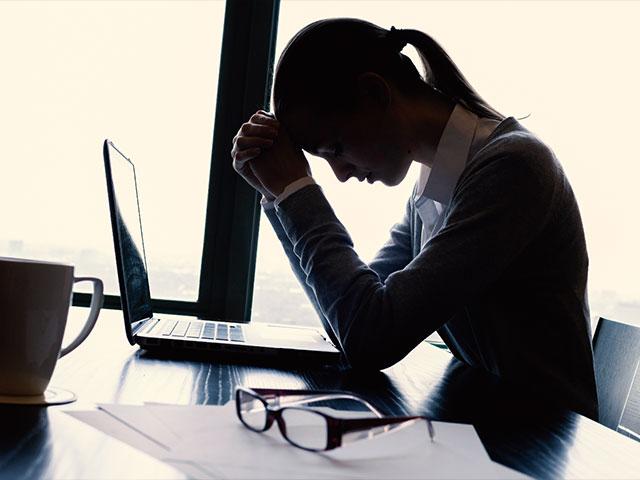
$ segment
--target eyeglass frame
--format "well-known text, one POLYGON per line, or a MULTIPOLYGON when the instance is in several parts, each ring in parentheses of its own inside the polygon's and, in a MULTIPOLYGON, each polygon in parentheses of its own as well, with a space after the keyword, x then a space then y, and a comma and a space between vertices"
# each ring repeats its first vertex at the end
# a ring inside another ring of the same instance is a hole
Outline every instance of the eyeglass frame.
POLYGON ((345 433, 360 431, 381 427, 388 427, 414 420, 422 420, 426 422, 430 440, 434 442, 435 432, 431 420, 425 416, 384 416, 364 399, 352 393, 339 391, 288 389, 275 389, 236 387, 235 396, 237 416, 241 423, 250 430, 259 433, 269 430, 275 421, 283 437, 292 445, 307 451, 318 452, 331 450, 342 446, 342 438, 345 433), (281 413, 287 409, 311 411, 323 417, 327 425, 327 446, 321 450, 302 446, 289 439, 286 433, 286 423, 281 413), (377 417, 349 418, 337 418, 313 408, 301 406, 297 407, 288 405, 282 406, 278 404, 274 406, 269 405, 268 399, 278 399, 285 396, 306 396, 310 398, 294 403, 308 403, 312 401, 348 399, 359 401, 368 407, 377 417), (243 392, 262 402, 265 408, 266 416, 264 428, 258 429, 248 424, 242 416, 239 397, 243 392))

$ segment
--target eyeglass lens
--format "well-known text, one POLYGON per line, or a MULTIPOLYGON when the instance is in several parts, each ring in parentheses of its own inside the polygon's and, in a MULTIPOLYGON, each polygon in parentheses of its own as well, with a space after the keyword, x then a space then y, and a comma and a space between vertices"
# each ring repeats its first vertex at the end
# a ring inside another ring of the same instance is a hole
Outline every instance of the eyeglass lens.
MULTIPOLYGON (((312 450, 323 450, 327 447, 328 439, 328 426, 326 420, 321 414, 309 409, 290 407, 281 409, 280 414, 285 426, 284 431, 280 428, 282 435, 290 442, 299 447, 312 450)), ((239 416, 242 423, 250 429, 259 432, 265 431, 268 413, 265 404, 262 399, 246 391, 238 390, 237 399, 239 416)))
POLYGON ((265 405, 261 399, 254 396, 248 392, 242 390, 238 390, 237 397, 239 418, 247 427, 255 431, 262 431, 265 429, 267 420, 267 411, 265 405))
POLYGON ((302 448, 313 450, 323 450, 327 448, 328 440, 328 426, 325 417, 313 410, 300 408, 285 408, 280 411, 286 427, 286 433, 285 435, 290 442, 302 448))

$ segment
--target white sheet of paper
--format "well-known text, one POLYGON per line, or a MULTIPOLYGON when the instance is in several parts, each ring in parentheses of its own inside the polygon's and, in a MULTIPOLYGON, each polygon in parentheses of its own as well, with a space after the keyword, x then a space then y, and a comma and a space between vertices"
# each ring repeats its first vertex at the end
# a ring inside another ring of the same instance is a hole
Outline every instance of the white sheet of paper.
POLYGON ((93 411, 66 411, 67 414, 85 423, 90 425, 108 435, 126 443, 133 447, 157 458, 160 458, 168 453, 167 449, 161 447, 158 443, 153 441, 146 436, 132 429, 126 424, 115 419, 103 410, 95 410, 93 411))
POLYGON ((179 439, 183 439, 191 435, 196 434, 202 431, 209 431, 224 426, 240 424, 235 408, 235 403, 229 402, 223 406, 209 405, 179 406, 151 405, 145 406, 149 415, 153 416, 156 420, 164 425, 166 429, 179 439))
POLYGON ((231 478, 245 478, 249 473, 252 478, 377 478, 524 478, 517 472, 501 466, 480 455, 466 456, 454 446, 441 441, 430 442, 425 424, 417 423, 413 425, 373 439, 356 442, 326 453, 307 452, 291 446, 282 439, 277 431, 253 433, 241 425, 220 427, 215 430, 191 436, 175 445, 170 455, 174 459, 188 459, 204 466, 213 465, 231 478))
POLYGON ((117 419, 126 424, 132 429, 146 436, 151 440, 168 450, 180 439, 145 406, 114 404, 99 404, 98 408, 117 419))
POLYGON ((481 460, 490 460, 489 455, 481 441, 473 425, 467 424, 444 422, 432 421, 435 433, 435 441, 450 445, 455 445, 457 450, 463 453, 470 458, 481 460))
MULTIPOLYGON (((92 412, 73 412, 77 418, 90 423, 109 434, 161 459, 186 472, 187 468, 199 466, 188 475, 197 478, 209 476, 236 478, 326 478, 399 478, 525 478, 521 474, 491 461, 472 425, 438 422, 433 422, 437 440, 431 443, 424 423, 418 423, 372 439, 356 442, 326 453, 312 453, 293 447, 284 440, 275 424, 265 433, 251 432, 237 420, 234 403, 230 402, 224 406, 195 405, 185 406, 150 404, 143 406, 121 405, 100 405, 104 417, 85 415, 92 412)), ((341 412, 324 408, 327 413, 345 417, 363 416, 362 412, 341 412)))
MULTIPOLYGON (((178 437, 182 438, 202 430, 215 429, 223 425, 231 425, 239 423, 235 410, 235 402, 229 402, 223 406, 207 405, 190 406, 185 410, 185 406, 154 403, 145 403, 149 413, 153 415, 178 437)), ((489 457, 477 434, 473 425, 433 421, 437 439, 451 445, 456 444, 467 456, 476 458, 485 459, 489 457)), ((355 418, 365 416, 373 416, 373 413, 348 411, 341 411, 326 407, 318 407, 317 409, 329 414, 343 418, 355 418)), ((278 429, 276 424, 272 428, 278 429)))
POLYGON ((66 411, 67 414, 128 445, 167 463, 185 474, 188 478, 197 479, 208 479, 215 475, 221 478, 224 477, 223 473, 215 470, 213 465, 205 466, 196 465, 189 461, 184 461, 180 459, 173 461, 167 458, 168 451, 160 446, 146 436, 132 429, 126 424, 116 419, 105 411, 99 410, 92 411, 66 411))

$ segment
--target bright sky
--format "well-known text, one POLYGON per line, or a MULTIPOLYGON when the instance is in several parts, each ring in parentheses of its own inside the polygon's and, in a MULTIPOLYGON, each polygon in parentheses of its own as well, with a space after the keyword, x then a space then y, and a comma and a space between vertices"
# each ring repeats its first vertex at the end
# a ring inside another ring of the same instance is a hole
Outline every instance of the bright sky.
MULTIPOLYGON (((4 2, 0 3, 0 58, 3 70, 0 92, 0 129, 2 133, 0 191, 3 225, 0 235, 0 248, 12 239, 94 249, 111 254, 112 247, 101 153, 101 141, 108 136, 138 165, 149 264, 176 257, 192 268, 199 267, 224 7, 223 1, 65 2, 4 2)), ((636 113, 639 109, 640 68, 636 60, 640 34, 636 24, 640 13, 640 2, 556 1, 322 1, 282 0, 277 53, 297 30, 316 19, 339 16, 361 17, 385 27, 422 29, 437 40, 480 94, 506 116, 532 116, 520 122, 536 134, 556 153, 574 187, 582 212, 591 259, 591 288, 613 290, 626 298, 640 300, 640 254, 640 222, 635 208, 640 204, 636 113)), ((354 237, 358 251, 367 260, 381 246, 392 223, 399 219, 413 179, 393 189, 354 182, 339 184, 319 159, 311 159, 314 175, 325 189, 338 214, 354 237)), ((261 230, 258 271, 289 269, 269 228, 261 230)))
MULTIPOLYGON (((640 82, 640 67, 636 59, 640 36, 636 21, 640 16, 640 2, 556 1, 316 1, 284 0, 281 7, 278 54, 297 30, 316 19, 329 17, 361 17, 383 27, 414 28, 426 32, 439 42, 481 96, 506 116, 529 117, 519 122, 537 135, 555 152, 572 184, 582 212, 590 255, 590 287, 594 290, 613 290, 623 297, 640 301, 640 283, 637 278, 640 267, 640 220, 636 210, 640 203, 640 192, 636 185, 640 174, 635 114, 640 108, 637 86, 640 82)), ((344 185, 338 183, 320 159, 314 159, 312 166, 317 181, 322 184, 339 216, 354 237, 357 249, 364 258, 372 257, 392 223, 398 220, 415 177, 410 177, 399 187, 359 184, 354 178, 344 185)), ((410 47, 403 50, 418 62, 410 47)))
MULTIPOLYGON (((44 243, 105 252, 112 258, 113 249, 102 156, 102 142, 106 136, 136 162, 141 192, 142 210, 150 266, 177 258, 193 270, 199 270, 209 170, 224 9, 224 2, 112 2, 0 1, 0 47, 3 72, 0 91, 3 173, 0 179, 0 202, 3 206, 1 240, 25 240, 25 244, 44 243)), ((80 259, 77 268, 83 270, 80 259)))

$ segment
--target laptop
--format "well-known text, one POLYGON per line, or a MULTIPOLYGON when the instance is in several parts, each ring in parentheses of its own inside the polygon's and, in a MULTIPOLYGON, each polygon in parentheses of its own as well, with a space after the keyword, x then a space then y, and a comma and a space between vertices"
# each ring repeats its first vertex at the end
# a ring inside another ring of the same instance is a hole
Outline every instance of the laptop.
POLYGON ((243 323, 221 320, 212 321, 185 316, 156 316, 152 309, 145 246, 140 209, 140 198, 137 182, 135 165, 107 138, 102 145, 117 269, 126 335, 131 344, 137 344, 147 350, 165 353, 201 352, 217 358, 221 356, 236 359, 247 357, 256 357, 335 364, 340 361, 340 352, 331 342, 324 332, 316 328, 268 323, 243 323))

